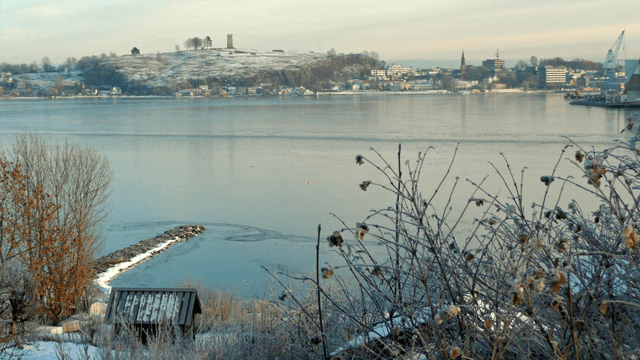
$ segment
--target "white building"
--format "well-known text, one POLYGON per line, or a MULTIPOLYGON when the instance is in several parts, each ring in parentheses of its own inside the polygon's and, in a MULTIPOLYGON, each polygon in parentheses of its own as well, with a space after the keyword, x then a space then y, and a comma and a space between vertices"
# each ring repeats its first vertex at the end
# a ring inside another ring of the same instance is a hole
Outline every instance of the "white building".
POLYGON ((406 68, 396 64, 387 69, 387 75, 390 76, 401 76, 407 74, 413 74, 413 69, 411 68, 406 68))

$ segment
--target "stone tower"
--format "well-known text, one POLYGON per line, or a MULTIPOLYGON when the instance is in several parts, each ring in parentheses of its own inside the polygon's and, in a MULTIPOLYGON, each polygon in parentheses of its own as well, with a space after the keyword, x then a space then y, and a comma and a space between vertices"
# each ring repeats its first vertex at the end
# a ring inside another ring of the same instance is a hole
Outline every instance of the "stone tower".
POLYGON ((233 41, 232 34, 227 34, 227 49, 233 49, 233 41))
POLYGON ((467 69, 465 60, 464 51, 462 51, 461 63, 460 68, 460 76, 461 80, 466 80, 467 73, 467 69))

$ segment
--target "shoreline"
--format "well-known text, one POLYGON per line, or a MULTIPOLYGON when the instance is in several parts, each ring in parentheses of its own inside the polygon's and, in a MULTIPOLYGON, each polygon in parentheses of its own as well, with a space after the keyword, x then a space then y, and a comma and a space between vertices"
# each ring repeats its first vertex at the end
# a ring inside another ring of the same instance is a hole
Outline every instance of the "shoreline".
POLYGON ((170 247, 178 243, 187 241, 193 237, 198 235, 206 230, 205 226, 197 225, 183 225, 172 228, 157 236, 143 240, 137 243, 98 258, 95 263, 93 268, 95 272, 95 279, 93 280, 102 291, 109 293, 111 288, 108 283, 120 274, 164 251, 170 247))
POLYGON ((403 91, 320 91, 312 95, 281 95, 251 96, 247 95, 241 96, 212 96, 208 97, 200 95, 194 96, 186 96, 178 98, 172 95, 132 95, 88 96, 71 96, 43 97, 0 97, 0 101, 53 100, 97 100, 160 99, 174 99, 178 100, 201 99, 217 99, 240 98, 306 98, 334 96, 390 96, 403 95, 408 96, 412 95, 417 96, 432 95, 493 95, 516 94, 560 93, 564 93, 564 91, 548 90, 534 90, 508 89, 517 91, 491 91, 472 94, 457 92, 451 92, 447 90, 427 90, 403 91))

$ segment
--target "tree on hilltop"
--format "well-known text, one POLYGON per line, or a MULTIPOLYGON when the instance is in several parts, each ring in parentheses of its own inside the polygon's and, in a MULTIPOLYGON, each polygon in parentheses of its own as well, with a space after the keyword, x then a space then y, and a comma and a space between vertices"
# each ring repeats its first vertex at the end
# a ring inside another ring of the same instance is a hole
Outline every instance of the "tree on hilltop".
POLYGON ((193 40, 193 46, 195 50, 198 50, 198 48, 202 47, 203 43, 203 41, 202 39, 198 37, 195 37, 191 40, 193 40))
POLYGON ((204 40, 204 47, 206 48, 210 48, 212 45, 212 41, 210 37, 211 36, 206 36, 206 38, 204 40))
POLYGON ((135 47, 131 50, 131 54, 134 56, 138 55, 140 54, 140 50, 136 47, 135 47))
POLYGON ((190 50, 192 47, 193 49, 193 38, 190 38, 185 41, 184 46, 185 49, 190 50))

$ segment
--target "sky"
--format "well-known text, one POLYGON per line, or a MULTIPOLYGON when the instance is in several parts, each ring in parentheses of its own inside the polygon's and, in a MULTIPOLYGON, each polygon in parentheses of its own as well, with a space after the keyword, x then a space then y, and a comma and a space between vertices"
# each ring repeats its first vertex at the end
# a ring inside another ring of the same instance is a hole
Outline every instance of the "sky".
POLYGON ((261 50, 309 51, 324 52, 332 48, 339 52, 376 51, 382 59, 405 59, 444 60, 459 59, 463 48, 468 63, 494 57, 498 48, 502 59, 515 61, 536 56, 540 59, 559 56, 567 59, 582 58, 603 62, 608 50, 625 28, 625 48, 620 50, 619 59, 640 57, 640 0, 438 0, 379 1, 375 0, 73 0, 0 0, 0 62, 17 63, 40 62, 46 55, 54 64, 61 63, 67 58, 114 53, 118 55, 129 54, 134 45, 143 53, 169 52, 189 38, 210 36, 214 47, 226 47, 226 34, 233 33, 234 47, 261 50))

